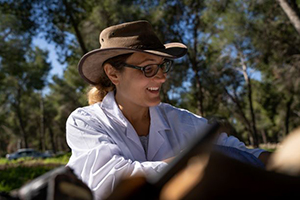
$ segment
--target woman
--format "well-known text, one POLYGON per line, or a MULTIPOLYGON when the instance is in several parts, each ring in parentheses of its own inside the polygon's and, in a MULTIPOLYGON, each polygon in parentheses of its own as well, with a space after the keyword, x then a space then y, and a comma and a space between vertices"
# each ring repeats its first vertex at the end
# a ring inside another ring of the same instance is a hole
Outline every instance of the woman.
MULTIPOLYGON (((188 140, 190 140, 206 126, 207 122, 204 118, 193 114, 185 110, 176 108, 170 105, 161 103, 159 93, 162 85, 166 80, 166 74, 170 69, 174 59, 184 56, 187 51, 186 46, 180 43, 171 43, 163 45, 154 33, 150 24, 146 21, 135 21, 114 26, 107 28, 101 32, 100 39, 101 48, 90 52, 83 56, 79 63, 79 72, 83 79, 94 86, 89 93, 90 106, 79 108, 72 113, 67 121, 67 142, 73 152, 68 164, 74 171, 94 192, 96 198, 101 199, 107 197, 119 181, 125 176, 130 176, 141 174, 148 176, 156 175, 166 166, 169 159, 175 156, 186 147, 188 140)), ((246 149, 243 143, 233 137, 229 137, 222 133, 218 139, 218 144, 237 148, 252 154, 257 157, 263 152, 259 149, 246 149)))

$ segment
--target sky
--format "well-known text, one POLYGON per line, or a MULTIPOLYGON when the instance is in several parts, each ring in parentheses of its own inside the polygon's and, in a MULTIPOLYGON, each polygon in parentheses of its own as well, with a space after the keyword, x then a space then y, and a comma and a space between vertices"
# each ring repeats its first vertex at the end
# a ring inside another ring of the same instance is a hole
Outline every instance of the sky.
POLYGON ((33 45, 37 46, 42 49, 45 50, 47 49, 49 52, 49 56, 48 61, 52 62, 51 63, 52 68, 49 75, 49 81, 52 81, 50 80, 53 75, 57 75, 62 78, 64 70, 66 67, 66 65, 62 65, 62 64, 58 62, 57 57, 58 59, 58 56, 55 49, 55 45, 52 44, 47 42, 46 40, 38 37, 37 37, 33 39, 33 45))

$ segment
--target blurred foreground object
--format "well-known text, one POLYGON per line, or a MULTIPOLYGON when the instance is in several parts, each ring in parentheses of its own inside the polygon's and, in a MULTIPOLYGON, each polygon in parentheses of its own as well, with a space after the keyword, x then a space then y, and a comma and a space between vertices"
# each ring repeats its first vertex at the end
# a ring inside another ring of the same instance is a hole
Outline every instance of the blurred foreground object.
POLYGON ((71 168, 63 166, 50 171, 26 184, 18 190, 11 192, 11 194, 1 194, 0 199, 9 200, 93 200, 93 196, 91 190, 80 180, 76 176, 71 168))
POLYGON ((267 166, 267 169, 270 170, 290 175, 296 176, 300 176, 300 127, 289 133, 289 134, 282 143, 281 147, 275 152, 273 154, 270 158, 270 160, 267 166))
POLYGON ((181 200, 208 199, 296 199, 300 199, 300 177, 292 176, 280 173, 270 171, 248 164, 227 156, 217 151, 192 157, 184 169, 180 171, 175 175, 165 184, 158 188, 143 177, 134 177, 124 180, 116 189, 108 200, 136 200, 140 199, 147 200, 166 200, 164 199, 181 200))
POLYGON ((218 126, 213 126, 213 128, 206 131, 206 137, 198 139, 171 163, 161 176, 156 179, 152 179, 143 177, 133 177, 123 180, 115 189, 115 190, 108 199, 111 200, 136 200, 141 199, 146 200, 170 199, 175 200, 188 199, 270 199, 300 199, 300 177, 285 174, 266 170, 258 161, 246 156, 237 151, 230 149, 212 149, 213 145, 210 145, 209 139, 213 138, 216 133, 218 126), (228 151, 232 152, 236 152, 235 156, 229 156, 228 151))
POLYGON ((201 179, 198 180, 197 184, 181 198, 177 199, 245 199, 300 199, 300 194, 299 190, 300 186, 300 177, 289 176, 284 174, 268 171, 264 169, 250 165, 227 156, 218 152, 212 152, 209 157, 209 161, 202 172, 201 179))
POLYGON ((62 199, 75 200, 92 200, 93 198, 92 192, 90 190, 83 182, 76 177, 71 168, 67 167, 60 167, 49 172, 43 175, 29 183, 24 186, 19 190, 18 195, 20 199, 33 200, 37 199, 58 200, 62 199))

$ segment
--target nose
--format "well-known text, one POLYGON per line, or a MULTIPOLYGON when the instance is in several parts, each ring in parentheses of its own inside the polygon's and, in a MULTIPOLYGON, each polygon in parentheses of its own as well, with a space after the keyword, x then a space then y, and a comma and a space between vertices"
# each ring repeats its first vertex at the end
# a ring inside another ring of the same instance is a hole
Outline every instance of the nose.
POLYGON ((160 67, 157 73, 154 77, 155 80, 161 82, 159 83, 164 83, 166 81, 167 77, 167 73, 164 73, 162 69, 160 67))

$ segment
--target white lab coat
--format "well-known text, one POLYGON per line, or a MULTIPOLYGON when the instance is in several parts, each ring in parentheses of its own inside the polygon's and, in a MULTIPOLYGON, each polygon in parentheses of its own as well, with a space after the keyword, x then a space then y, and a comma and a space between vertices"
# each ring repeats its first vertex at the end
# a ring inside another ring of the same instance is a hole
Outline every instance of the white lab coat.
MULTIPOLYGON (((93 105, 76 109, 69 117, 67 121, 67 142, 72 151, 72 155, 67 165, 74 169, 75 174, 87 184, 94 193, 96 199, 102 199, 108 196, 123 177, 126 175, 130 176, 140 174, 147 176, 152 176, 157 174, 167 165, 163 160, 176 155, 187 146, 188 140, 193 138, 202 129, 207 125, 207 120, 199 116, 193 114, 186 110, 177 108, 168 104, 162 103, 157 106, 149 108, 151 121, 150 126, 148 146, 148 150, 146 154, 135 130, 119 109, 115 101, 113 92, 109 92, 101 103, 97 103, 93 105)), ((253 154, 257 157, 263 151, 259 149, 247 149, 244 144, 234 137, 229 137, 225 134, 221 134, 218 140, 218 144, 222 145, 235 147, 253 154)))

